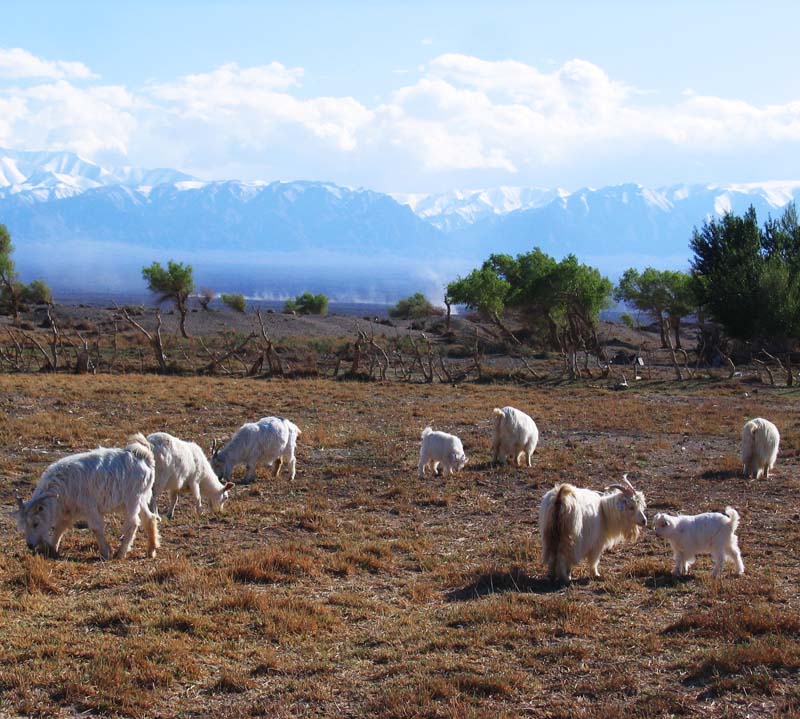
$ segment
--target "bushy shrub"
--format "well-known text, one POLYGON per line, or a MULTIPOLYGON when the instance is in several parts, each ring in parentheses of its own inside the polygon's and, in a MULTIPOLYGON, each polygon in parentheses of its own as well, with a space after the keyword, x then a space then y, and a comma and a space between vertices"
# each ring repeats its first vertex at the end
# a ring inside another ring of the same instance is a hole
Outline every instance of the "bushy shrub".
POLYGON ((53 301, 52 292, 49 286, 41 278, 33 281, 24 288, 23 293, 23 297, 24 301, 34 304, 51 304, 53 301))
POLYGON ((314 295, 308 292, 306 292, 298 296, 293 300, 287 300, 284 306, 284 312, 290 313, 323 315, 327 314, 329 298, 323 294, 318 294, 314 295))
POLYGON ((418 319, 434 315, 440 315, 444 313, 444 309, 434 306, 422 293, 418 293, 400 300, 395 306, 389 309, 389 315, 394 318, 401 319, 418 319))
POLYGON ((244 313, 246 309, 246 300, 243 294, 237 293, 232 293, 228 294, 224 293, 220 295, 220 296, 223 303, 231 309, 237 312, 244 313))

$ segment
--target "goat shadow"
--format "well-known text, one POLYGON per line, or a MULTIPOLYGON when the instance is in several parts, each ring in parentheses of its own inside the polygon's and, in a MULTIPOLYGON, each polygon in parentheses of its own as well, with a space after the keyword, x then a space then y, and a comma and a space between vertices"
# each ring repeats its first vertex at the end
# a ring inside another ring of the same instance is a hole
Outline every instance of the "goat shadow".
POLYGON ((719 481, 735 479, 741 476, 740 470, 726 469, 720 470, 706 470, 700 474, 700 478, 704 480, 719 481))
MULTIPOLYGON (((482 573, 475 580, 464 586, 452 589, 445 593, 446 600, 450 602, 457 602, 470 601, 494 594, 501 594, 509 592, 548 594, 559 592, 569 585, 551 581, 545 577, 534 577, 517 568, 511 570, 482 573)), ((581 584, 584 580, 572 581, 573 584, 581 584)))
POLYGON ((654 574, 650 574, 644 577, 640 577, 643 581, 643 586, 648 589, 658 589, 668 587, 675 587, 690 582, 694 582, 695 578, 692 574, 677 576, 670 571, 664 571, 654 574))

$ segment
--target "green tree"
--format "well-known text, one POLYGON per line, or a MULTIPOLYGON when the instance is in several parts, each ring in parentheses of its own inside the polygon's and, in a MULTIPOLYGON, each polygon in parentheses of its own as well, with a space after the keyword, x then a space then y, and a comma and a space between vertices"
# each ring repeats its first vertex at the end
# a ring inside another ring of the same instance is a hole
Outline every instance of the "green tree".
POLYGON ((329 298, 323 294, 313 294, 306 292, 294 299, 285 301, 284 312, 295 312, 298 314, 304 314, 327 315, 329 298))
POLYGON ((10 313, 17 319, 22 301, 20 289, 20 285, 11 255, 13 251, 10 234, 5 225, 0 224, 0 283, 2 287, 2 301, 4 312, 10 313))
POLYGON ((423 294, 418 292, 406 298, 399 300, 396 305, 388 310, 390 317, 401 319, 418 319, 430 316, 436 314, 442 314, 442 309, 433 305, 423 294))
POLYGON ((243 294, 237 293, 228 294, 224 293, 220 296, 223 303, 231 309, 237 312, 244 313, 246 309, 246 300, 243 294))
POLYGON ((38 279, 33 281, 27 286, 20 282, 11 256, 13 249, 10 235, 5 225, 0 224, 0 311, 18 317, 26 302, 35 303, 52 303, 53 299, 51 290, 44 280, 38 279))
POLYGON ((497 322, 506 305, 506 300, 511 290, 511 285, 485 262, 483 267, 472 271, 467 277, 459 278, 447 286, 447 294, 451 303, 463 305, 481 312, 497 322))
POLYGON ((602 352, 596 334, 596 325, 600 310, 607 305, 613 284, 596 269, 582 264, 572 255, 558 261, 537 248, 530 252, 513 257, 503 254, 493 254, 478 268, 465 277, 459 278, 447 286, 447 295, 453 303, 462 304, 481 312, 508 332, 504 317, 514 314, 531 330, 533 336, 545 339, 549 344, 562 350, 570 360, 570 371, 576 373, 575 354, 580 346, 589 347, 602 352))
POLYGON ((692 261, 693 286, 700 302, 723 327, 728 336, 743 341, 765 341, 783 348, 793 339, 800 337, 800 228, 795 207, 791 203, 777 220, 768 219, 763 228, 759 227, 755 210, 752 206, 740 217, 728 212, 723 217, 708 219, 699 230, 695 228, 690 245, 695 257, 692 261))
POLYGON ((698 307, 691 277, 688 273, 666 270, 662 271, 649 267, 640 273, 634 268, 629 268, 622 276, 614 293, 615 300, 628 302, 638 309, 654 316, 658 320, 663 348, 668 346, 665 325, 669 326, 675 337, 674 346, 680 349, 680 323, 682 318, 692 313, 698 307))
POLYGON ((154 262, 148 267, 142 269, 143 278, 147 281, 149 290, 157 294, 159 303, 170 300, 174 303, 180 315, 180 329, 183 336, 188 338, 185 326, 186 317, 188 312, 188 299, 194 288, 193 272, 191 265, 186 265, 170 260, 166 269, 159 262, 154 262))

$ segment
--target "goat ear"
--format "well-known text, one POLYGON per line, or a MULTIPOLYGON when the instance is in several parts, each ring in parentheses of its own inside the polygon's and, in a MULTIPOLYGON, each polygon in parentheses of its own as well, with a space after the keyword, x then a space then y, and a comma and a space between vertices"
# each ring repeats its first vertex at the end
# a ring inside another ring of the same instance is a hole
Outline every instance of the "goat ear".
POLYGON ((231 482, 227 482, 224 487, 225 492, 226 491, 232 489, 235 485, 235 483, 231 482))

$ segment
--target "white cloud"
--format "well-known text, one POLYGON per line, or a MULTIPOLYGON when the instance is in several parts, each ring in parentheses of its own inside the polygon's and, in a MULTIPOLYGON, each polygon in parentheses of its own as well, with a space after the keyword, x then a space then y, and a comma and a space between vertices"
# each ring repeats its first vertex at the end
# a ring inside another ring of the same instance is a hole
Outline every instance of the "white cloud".
MULTIPOLYGON (((86 88, 77 87, 64 79, 52 83, 40 84, 27 88, 14 88, 4 98, 0 96, 0 107, 4 101, 16 109, 6 134, 5 145, 25 149, 68 149, 89 158, 106 151, 124 156, 137 123, 134 113, 136 104, 134 96, 123 87, 97 85, 86 88)), ((4 130, 0 124, 0 138, 4 130)))
POLYGON ((303 99, 292 93, 303 74, 302 68, 286 68, 278 62, 266 66, 243 68, 234 63, 224 65, 210 73, 190 75, 172 83, 150 85, 146 92, 163 112, 180 120, 197 121, 208 128, 223 132, 229 138, 249 146, 262 147, 269 142, 276 128, 297 127, 305 129, 317 138, 331 141, 340 150, 353 150, 357 145, 356 135, 359 128, 369 122, 372 112, 351 97, 322 97, 303 99))
POLYGON ((52 61, 44 60, 21 48, 0 48, 0 77, 16 79, 29 78, 38 78, 61 79, 69 78, 84 79, 92 79, 97 77, 87 66, 80 62, 66 61, 52 61))
POLYGON ((90 157, 111 153, 129 156, 129 162, 142 165, 170 165, 213 178, 234 174, 243 178, 308 177, 387 189, 414 189, 427 184, 449 182, 477 185, 513 179, 514 183, 568 184, 567 172, 587 183, 602 174, 609 181, 643 179, 667 165, 691 171, 696 167, 731 166, 731 160, 749 152, 752 157, 783 156, 800 161, 800 102, 759 106, 737 98, 719 98, 688 91, 670 101, 634 88, 590 62, 578 58, 544 70, 512 59, 488 60, 457 53, 445 53, 418 67, 418 76, 395 71, 386 81, 395 85, 368 101, 346 96, 310 95, 302 85, 306 71, 276 62, 247 68, 230 62, 211 70, 133 89, 97 83, 84 64, 42 60, 23 50, 0 50, 0 75, 17 79, 15 87, 0 87, 0 143, 7 146, 48 149, 72 149, 90 157))
POLYGON ((397 90, 384 110, 404 130, 409 142, 415 127, 426 156, 419 159, 427 169, 502 168, 512 173, 524 167, 537 167, 552 173, 565 166, 587 166, 599 157, 617 156, 623 162, 645 161, 648 148, 673 147, 672 152, 705 155, 759 147, 769 143, 800 141, 800 102, 761 108, 740 100, 686 94, 671 105, 655 104, 652 96, 609 77, 599 66, 576 58, 548 72, 514 60, 489 61, 452 52, 433 59, 425 76, 414 84, 397 90))

